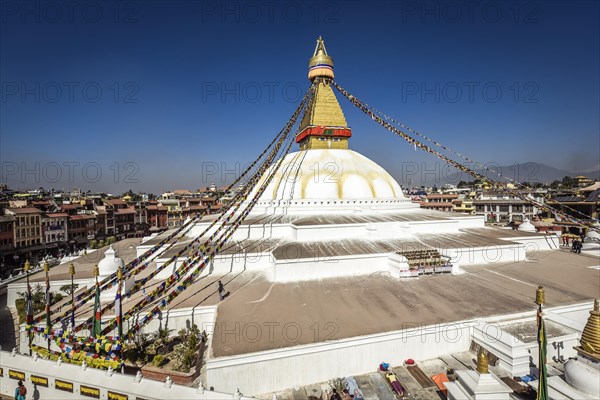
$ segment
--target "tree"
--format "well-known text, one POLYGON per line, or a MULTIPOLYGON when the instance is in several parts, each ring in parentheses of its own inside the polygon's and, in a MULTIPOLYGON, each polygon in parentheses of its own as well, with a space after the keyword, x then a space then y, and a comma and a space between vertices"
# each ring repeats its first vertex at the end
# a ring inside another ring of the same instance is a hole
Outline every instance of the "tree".
POLYGON ((184 372, 189 372, 190 368, 195 365, 196 359, 196 355, 201 338, 201 332, 195 323, 190 329, 181 329, 178 334, 181 343, 175 346, 173 352, 174 357, 177 362, 177 370, 184 372))
POLYGON ((69 296, 74 292, 76 291, 79 285, 80 284, 74 284, 72 287, 71 284, 67 284, 60 287, 59 290, 69 296))
POLYGON ((564 176, 561 182, 564 187, 571 188, 577 185, 577 180, 568 176, 564 176))
MULTIPOLYGON (((33 314, 36 315, 44 311, 45 311, 46 300, 45 299, 45 291, 40 284, 36 284, 32 289, 32 300, 33 314)), ((27 298, 27 292, 20 292, 17 294, 21 297, 15 301, 15 304, 19 317, 20 324, 25 321, 27 312, 26 308, 27 298)), ((51 303, 55 303, 61 301, 63 297, 61 294, 57 293, 51 292, 51 303)))
POLYGON ((165 345, 168 342, 171 332, 173 332, 173 329, 168 329, 165 325, 165 327, 160 326, 158 329, 153 335, 155 349, 159 349, 160 347, 165 345))

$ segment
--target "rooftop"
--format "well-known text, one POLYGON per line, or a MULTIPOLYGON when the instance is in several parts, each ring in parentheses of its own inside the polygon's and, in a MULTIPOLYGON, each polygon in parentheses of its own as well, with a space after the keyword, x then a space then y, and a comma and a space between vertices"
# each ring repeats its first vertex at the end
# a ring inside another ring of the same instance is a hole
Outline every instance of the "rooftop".
MULTIPOLYGON (((532 261, 467 267, 463 275, 431 276, 397 281, 383 273, 352 278, 337 278, 295 283, 273 283, 259 277, 251 279, 232 274, 222 278, 231 294, 219 306, 212 344, 215 357, 233 355, 314 342, 312 326, 333 323, 338 328, 332 340, 402 329, 407 320, 417 324, 442 323, 533 310, 535 290, 540 283, 545 288, 547 306, 567 305, 600 297, 600 270, 592 268, 598 266, 597 258, 560 251, 545 251, 531 255, 532 261), (241 325, 257 323, 261 326, 268 321, 293 322, 300 325, 302 334, 298 341, 291 343, 282 337, 260 340, 254 343, 222 340, 218 329, 231 329, 237 322, 241 325), (245 281, 241 287, 228 287, 229 280, 245 281)), ((201 290, 187 301, 191 304, 206 296, 206 291, 201 290)))
POLYGON ((16 214, 31 214, 35 213, 37 214, 42 213, 42 211, 36 208, 32 207, 23 207, 21 208, 7 208, 6 210, 16 214))

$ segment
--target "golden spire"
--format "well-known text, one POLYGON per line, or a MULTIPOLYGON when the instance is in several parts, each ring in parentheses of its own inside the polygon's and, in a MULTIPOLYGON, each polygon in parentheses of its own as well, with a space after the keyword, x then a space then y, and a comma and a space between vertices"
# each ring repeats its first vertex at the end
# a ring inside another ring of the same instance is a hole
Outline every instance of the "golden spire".
POLYGON ((44 271, 47 272, 49 271, 49 265, 48 261, 45 261, 44 264, 44 271))
POLYGON ((581 347, 587 355, 599 360, 600 360, 600 311, 598 299, 595 299, 594 303, 594 307, 592 311, 590 311, 590 315, 582 333, 581 340, 581 347))
POLYGON ((117 270, 117 277, 118 281, 121 281, 123 277, 122 270, 120 266, 119 266, 117 270))
POLYGON ((334 78, 332 58, 327 53, 323 39, 319 36, 313 57, 309 60, 309 78, 316 85, 314 95, 300 124, 299 132, 295 138, 301 150, 318 149, 348 149, 348 139, 351 135, 351 130, 348 126, 344 115, 329 81, 334 78))
POLYGON ((73 263, 70 263, 69 270, 69 274, 72 276, 76 275, 75 274, 75 267, 73 263))
POLYGON ((30 270, 30 264, 29 260, 26 260, 24 266, 24 271, 27 272, 30 270))
POLYGON ((93 272, 95 277, 97 278, 99 275, 99 268, 97 264, 94 267, 93 272))
POLYGON ((309 72, 308 77, 311 81, 317 77, 334 78, 333 68, 334 66, 333 59, 329 56, 325 47, 324 41, 320 35, 316 44, 315 50, 312 56, 309 61, 309 72))
POLYGON ((480 347, 477 357, 477 369, 475 370, 481 374, 487 374, 489 373, 488 364, 488 360, 487 355, 484 350, 483 347, 480 347))
POLYGON ((536 298, 535 303, 540 306, 544 304, 545 300, 545 298, 543 286, 540 285, 536 291, 536 298))

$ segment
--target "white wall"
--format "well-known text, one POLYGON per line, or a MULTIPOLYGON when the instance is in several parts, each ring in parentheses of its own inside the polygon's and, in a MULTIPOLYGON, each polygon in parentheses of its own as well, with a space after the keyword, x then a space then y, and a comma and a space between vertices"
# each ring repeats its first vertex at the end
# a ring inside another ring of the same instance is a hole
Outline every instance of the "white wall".
POLYGON ((440 355, 467 350, 471 339, 470 323, 456 323, 431 326, 419 326, 407 325, 407 329, 399 331, 340 340, 333 342, 312 344, 244 355, 211 359, 206 361, 207 383, 219 390, 227 391, 239 387, 242 392, 248 395, 267 393, 297 386, 307 385, 338 377, 362 374, 374 371, 382 361, 395 365, 399 365, 408 358, 420 360, 434 358, 440 355))
MULTIPOLYGON (((207 383, 220 390, 231 391, 239 387, 244 394, 253 395, 273 392, 297 386, 308 385, 334 378, 373 372, 382 361, 395 365, 401 365, 408 357, 420 361, 458 352, 467 351, 473 339, 501 358, 500 366, 510 372, 514 371, 518 375, 523 372, 525 363, 529 364, 529 357, 537 357, 535 342, 525 344, 502 330, 502 326, 527 319, 530 321, 535 318, 535 310, 530 312, 427 326, 406 324, 403 330, 332 341, 227 357, 209 358, 206 363, 207 383), (495 340, 490 340, 489 336, 493 336, 495 340)), ((554 314, 564 319, 577 321, 578 325, 585 324, 587 317, 582 311, 591 311, 593 303, 588 302, 566 307, 558 307, 545 310, 546 318, 554 320, 554 314)), ((561 353, 566 358, 574 353, 568 348, 579 340, 580 332, 553 339, 565 341, 561 353)), ((557 353, 550 342, 547 349, 549 359, 557 353)))
POLYGON ((0 366, 4 372, 0 378, 0 393, 12 399, 18 380, 9 378, 9 370, 24 372, 25 378, 24 383, 28 391, 27 398, 51 400, 83 399, 79 389, 81 384, 100 389, 100 399, 108 399, 108 391, 127 395, 132 400, 138 397, 150 400, 177 399, 185 400, 190 399, 209 400, 231 399, 232 395, 227 393, 204 391, 203 395, 195 388, 173 384, 170 388, 165 383, 144 378, 138 381, 134 376, 117 373, 110 374, 106 371, 63 363, 59 364, 49 360, 37 359, 23 355, 0 351, 0 366), (55 384, 56 379, 73 383, 73 393, 56 389, 55 384), (31 380, 31 375, 47 378, 49 387, 38 385, 34 386, 31 380))

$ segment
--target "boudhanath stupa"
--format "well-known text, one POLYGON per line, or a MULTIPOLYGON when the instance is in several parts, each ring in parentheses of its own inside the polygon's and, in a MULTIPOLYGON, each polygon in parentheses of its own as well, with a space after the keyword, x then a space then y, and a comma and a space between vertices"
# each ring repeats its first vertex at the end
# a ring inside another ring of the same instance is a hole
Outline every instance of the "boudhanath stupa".
MULTIPOLYGON (((383 361, 399 366, 406 358, 425 359, 468 349, 475 343, 497 357, 501 366, 515 375, 528 373, 532 344, 526 336, 516 334, 513 325, 536 320, 532 294, 540 284, 547 288, 550 332, 574 345, 584 325, 576 323, 588 311, 591 299, 600 297, 598 260, 560 250, 558 236, 536 232, 527 225, 518 230, 486 226, 482 216, 422 209, 405 195, 399 182, 376 162, 351 149, 353 135, 367 134, 353 131, 333 90, 334 62, 320 37, 309 63, 308 79, 316 86, 295 137, 298 150, 287 154, 249 215, 192 285, 143 329, 149 333, 164 325, 175 331, 195 323, 209 334, 202 379, 204 386, 231 393, 239 389, 245 395, 257 395, 371 371, 383 361), (222 302, 217 293, 217 281, 224 283, 227 294, 222 302)), ((145 284, 144 288, 123 301, 123 312, 169 277, 194 250, 179 252, 203 233, 206 240, 216 228, 206 231, 217 216, 209 214, 196 223, 181 240, 152 259, 150 267, 134 279, 138 281, 177 255, 177 260, 145 284)), ((125 263, 146 252, 174 232, 169 231, 140 240, 131 240, 117 250, 125 263)), ((114 253, 107 251, 96 256, 111 271, 120 264, 114 253)), ((90 287, 95 280, 90 270, 77 267, 77 282, 90 287)), ((61 285, 69 282, 64 265, 51 269, 61 285)), ((78 309, 77 320, 84 321, 92 314, 92 303, 78 309)), ((572 346, 565 345, 562 356, 576 356, 572 346)), ((42 273, 32 276, 33 281, 43 282, 42 273)), ((262 186, 268 171, 255 187, 262 186)), ((13 291, 24 289, 17 284, 13 291)))

